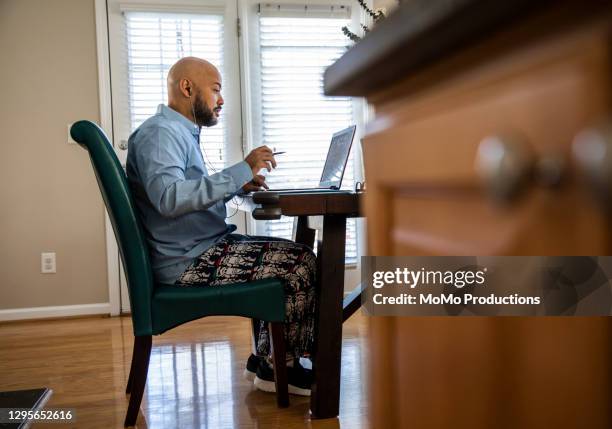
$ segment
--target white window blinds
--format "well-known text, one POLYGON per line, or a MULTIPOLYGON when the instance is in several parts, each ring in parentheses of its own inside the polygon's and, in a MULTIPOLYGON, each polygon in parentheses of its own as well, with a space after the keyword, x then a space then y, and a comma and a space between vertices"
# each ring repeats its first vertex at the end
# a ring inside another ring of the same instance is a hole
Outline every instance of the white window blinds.
MULTIPOLYGON (((194 56, 206 59, 217 66, 223 78, 223 54, 224 20, 222 14, 207 14, 124 11, 125 21, 125 35, 128 78, 127 82, 128 100, 129 133, 133 131, 149 117, 155 114, 157 106, 161 103, 167 103, 167 93, 166 80, 169 69, 179 59, 186 56, 194 56)), ((217 170, 224 167, 226 141, 225 122, 222 115, 217 126, 202 129, 201 142, 207 163, 217 170)))
MULTIPOLYGON (((261 143, 286 153, 277 157, 278 168, 266 177, 271 188, 302 187, 316 187, 319 181, 332 134, 355 123, 351 98, 346 97, 328 97, 323 95, 323 72, 346 51, 349 41, 341 31, 342 26, 349 24, 348 8, 337 7, 335 11, 329 6, 310 11, 305 7, 261 6, 259 20, 261 115, 261 143)), ((267 221, 263 229, 263 234, 291 238, 292 219, 282 219, 278 221, 267 221)), ((356 246, 355 225, 353 221, 348 221, 346 257, 348 263, 356 262, 356 246)), ((350 188, 354 186, 353 175, 354 169, 351 155, 341 187, 350 188)))

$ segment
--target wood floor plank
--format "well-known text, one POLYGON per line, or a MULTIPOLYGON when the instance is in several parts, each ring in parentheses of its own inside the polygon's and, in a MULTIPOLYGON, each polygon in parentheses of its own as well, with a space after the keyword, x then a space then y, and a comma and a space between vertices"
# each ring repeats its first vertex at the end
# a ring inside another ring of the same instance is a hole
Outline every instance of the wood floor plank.
MULTIPOLYGON (((309 420, 309 399, 291 395, 291 407, 282 410, 276 407, 275 395, 257 391, 242 375, 247 358, 251 351, 250 336, 250 323, 247 319, 232 317, 211 317, 187 324, 154 338, 148 377, 137 428, 183 429, 196 428, 225 429, 236 428, 255 429, 274 428, 293 429, 304 428, 327 429, 338 428, 363 429, 367 427, 367 392, 365 384, 367 319, 359 313, 344 325, 340 414, 339 419, 309 420)), ((54 428, 70 427, 83 428, 122 428, 129 397, 124 394, 129 370, 133 340, 130 317, 52 320, 0 324, 0 391, 15 390, 47 386, 55 391, 46 407, 67 407, 76 409, 77 422, 70 425, 53 424, 54 428)))

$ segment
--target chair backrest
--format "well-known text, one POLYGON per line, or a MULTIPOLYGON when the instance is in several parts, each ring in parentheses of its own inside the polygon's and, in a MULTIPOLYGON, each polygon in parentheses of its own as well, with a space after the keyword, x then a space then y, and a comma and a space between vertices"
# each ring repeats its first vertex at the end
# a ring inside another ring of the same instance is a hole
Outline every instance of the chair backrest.
POLYGON ((151 310, 151 303, 154 286, 154 282, 146 239, 135 206, 128 184, 125 173, 108 139, 102 129, 93 122, 83 120, 73 124, 70 131, 72 138, 88 151, 97 181, 114 230, 127 279, 133 324, 134 335, 151 335, 152 331, 151 310))

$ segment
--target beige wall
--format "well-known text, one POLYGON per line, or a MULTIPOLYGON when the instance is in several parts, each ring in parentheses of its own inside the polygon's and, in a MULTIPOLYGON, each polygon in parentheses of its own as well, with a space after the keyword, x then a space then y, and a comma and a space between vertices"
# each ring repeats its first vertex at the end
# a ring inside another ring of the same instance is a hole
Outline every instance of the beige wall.
POLYGON ((67 124, 82 118, 99 122, 94 0, 0 0, 0 51, 2 55, 0 74, 0 309, 108 302, 103 206, 86 152, 77 146, 67 144, 67 124), (44 250, 57 252, 57 274, 40 274, 40 255, 44 250))

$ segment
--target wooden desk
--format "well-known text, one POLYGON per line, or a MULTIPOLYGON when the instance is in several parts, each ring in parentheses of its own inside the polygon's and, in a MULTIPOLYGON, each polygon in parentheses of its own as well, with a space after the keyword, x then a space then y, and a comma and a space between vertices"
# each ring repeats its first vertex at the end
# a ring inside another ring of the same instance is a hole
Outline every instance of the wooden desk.
POLYGON ((315 343, 312 367, 316 369, 311 401, 312 418, 324 418, 337 417, 339 410, 342 324, 360 305, 360 290, 354 291, 343 304, 346 224, 347 218, 360 216, 360 194, 350 193, 287 193, 259 192, 253 194, 253 202, 262 206, 253 210, 253 218, 261 220, 279 219, 281 215, 298 217, 296 242, 314 247, 315 230, 308 227, 307 216, 323 216, 323 238, 318 244, 317 291, 317 305, 315 327, 315 343))

